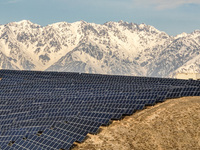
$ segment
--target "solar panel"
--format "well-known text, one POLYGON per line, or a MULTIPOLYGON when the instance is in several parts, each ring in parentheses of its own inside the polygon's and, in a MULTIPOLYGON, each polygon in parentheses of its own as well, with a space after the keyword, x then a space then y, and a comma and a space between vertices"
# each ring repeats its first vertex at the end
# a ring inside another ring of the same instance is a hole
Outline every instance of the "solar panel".
POLYGON ((200 81, 186 80, 182 80, 163 78, 134 77, 128 76, 118 76, 94 74, 85 74, 62 72, 21 71, 7 70, 0 70, 0 76, 3 80, 0 80, 0 149, 6 149, 10 150, 17 149, 39 149, 69 149, 75 141, 83 142, 88 133, 97 134, 101 125, 109 125, 111 119, 120 119, 124 115, 132 115, 135 111, 144 109, 145 105, 153 105, 158 102, 162 102, 167 99, 172 98, 186 96, 200 96, 200 81))

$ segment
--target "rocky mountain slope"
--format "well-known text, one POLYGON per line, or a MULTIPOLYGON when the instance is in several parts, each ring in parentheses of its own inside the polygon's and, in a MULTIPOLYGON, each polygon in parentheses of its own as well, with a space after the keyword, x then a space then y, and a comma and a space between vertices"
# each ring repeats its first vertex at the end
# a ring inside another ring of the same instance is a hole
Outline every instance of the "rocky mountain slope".
POLYGON ((164 32, 162 32, 151 26, 143 24, 137 25, 139 24, 129 23, 121 21, 117 22, 108 22, 102 25, 81 21, 73 23, 60 22, 43 27, 26 20, 9 23, 5 25, 0 25, 0 68, 11 69, 31 70, 64 71, 95 73, 132 75, 153 76, 166 77, 171 76, 176 72, 200 71, 200 31, 197 30, 190 34, 183 33, 174 37, 168 35, 164 32))

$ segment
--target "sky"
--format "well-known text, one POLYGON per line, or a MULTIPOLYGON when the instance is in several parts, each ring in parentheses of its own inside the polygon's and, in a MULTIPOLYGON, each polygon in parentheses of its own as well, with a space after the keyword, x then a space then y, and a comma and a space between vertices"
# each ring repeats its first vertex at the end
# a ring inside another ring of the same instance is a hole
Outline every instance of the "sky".
POLYGON ((131 22, 139 24, 144 23, 148 25, 151 25, 158 29, 167 33, 174 36, 183 32, 190 33, 194 31, 200 29, 200 0, 0 0, 0 24, 6 24, 6 23, 24 20, 29 20, 34 23, 41 24, 39 25, 45 26, 52 23, 61 22, 65 21, 70 23, 82 20, 93 23, 102 24, 106 22, 113 21, 118 21, 122 20, 127 22, 131 22))

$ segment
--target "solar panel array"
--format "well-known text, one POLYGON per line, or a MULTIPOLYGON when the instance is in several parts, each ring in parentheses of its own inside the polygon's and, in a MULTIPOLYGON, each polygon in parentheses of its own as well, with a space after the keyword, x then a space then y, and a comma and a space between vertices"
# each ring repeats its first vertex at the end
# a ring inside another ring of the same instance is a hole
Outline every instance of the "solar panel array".
POLYGON ((36 149, 40 150, 45 149, 49 150, 60 149, 69 150, 75 141, 79 142, 83 142, 88 133, 94 134, 98 132, 100 126, 109 124, 112 119, 119 119, 124 115, 131 115, 137 110, 141 110, 147 105, 153 105, 158 102, 162 102, 166 99, 171 98, 187 96, 200 96, 200 81, 156 78, 121 76, 100 75, 59 72, 16 71, 7 70, 0 70, 0 149, 7 150, 16 150, 36 149))

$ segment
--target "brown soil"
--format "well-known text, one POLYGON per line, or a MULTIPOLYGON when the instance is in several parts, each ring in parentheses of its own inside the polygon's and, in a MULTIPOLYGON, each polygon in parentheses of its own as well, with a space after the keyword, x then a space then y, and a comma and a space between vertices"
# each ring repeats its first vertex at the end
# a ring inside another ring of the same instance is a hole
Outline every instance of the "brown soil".
POLYGON ((172 99, 158 104, 154 106, 150 106, 143 110, 137 112, 130 116, 126 116, 123 120, 117 121, 113 121, 113 123, 107 127, 101 127, 101 131, 98 135, 93 135, 89 134, 87 139, 81 144, 77 143, 73 149, 74 150, 170 150, 174 149, 179 150, 200 150, 200 97, 184 97, 186 98, 172 99))

